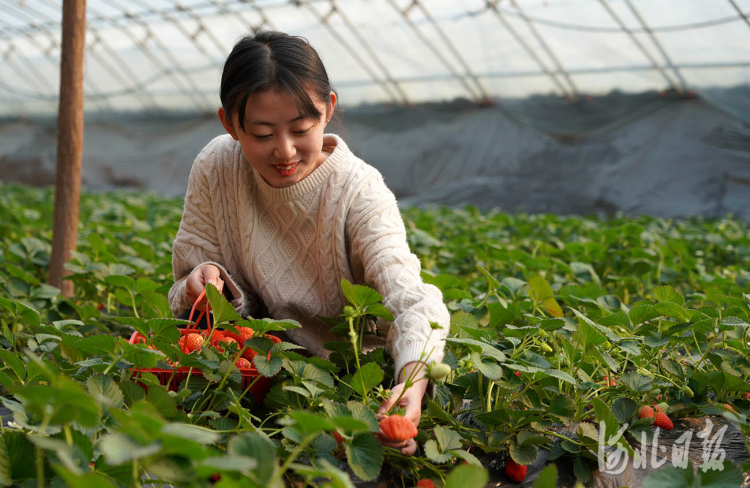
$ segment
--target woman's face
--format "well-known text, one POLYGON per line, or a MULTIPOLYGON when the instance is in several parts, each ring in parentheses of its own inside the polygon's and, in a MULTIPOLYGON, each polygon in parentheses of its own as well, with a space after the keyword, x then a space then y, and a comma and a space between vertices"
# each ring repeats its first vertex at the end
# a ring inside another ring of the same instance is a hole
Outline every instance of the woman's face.
POLYGON ((245 132, 240 128, 238 114, 234 113, 230 120, 223 108, 219 109, 219 116, 227 132, 240 143, 243 154, 252 167, 273 187, 286 187, 296 184, 315 170, 329 155, 322 152, 324 129, 333 114, 336 98, 335 94, 331 92, 331 101, 327 103, 313 97, 315 104, 322 115, 319 119, 301 116, 292 98, 281 89, 270 89, 253 93, 248 99, 244 116, 245 132))

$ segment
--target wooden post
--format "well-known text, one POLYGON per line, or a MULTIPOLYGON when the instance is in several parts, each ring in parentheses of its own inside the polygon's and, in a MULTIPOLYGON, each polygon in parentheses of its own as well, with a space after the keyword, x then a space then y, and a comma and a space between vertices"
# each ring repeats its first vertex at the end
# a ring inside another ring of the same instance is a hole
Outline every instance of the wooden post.
POLYGON ((79 213, 84 120, 83 66, 86 29, 86 0, 63 0, 63 7, 59 107, 57 133, 56 183, 54 209, 53 240, 49 280, 50 284, 61 289, 63 296, 70 297, 73 293, 72 282, 62 279, 67 273, 62 266, 69 260, 71 251, 76 249, 79 213))

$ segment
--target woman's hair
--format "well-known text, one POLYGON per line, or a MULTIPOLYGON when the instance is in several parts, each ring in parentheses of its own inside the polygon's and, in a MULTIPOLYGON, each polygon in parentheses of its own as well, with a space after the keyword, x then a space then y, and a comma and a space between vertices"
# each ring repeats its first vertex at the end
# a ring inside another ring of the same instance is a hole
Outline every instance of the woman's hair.
POLYGON ((330 101, 330 93, 333 89, 324 66, 317 53, 304 38, 274 31, 262 31, 253 36, 245 36, 235 44, 224 65, 221 81, 220 94, 221 104, 229 117, 237 110, 240 128, 244 131, 244 117, 247 101, 250 95, 259 91, 274 88, 282 89, 293 99, 301 115, 318 119, 322 114, 315 105, 311 93, 324 102, 330 101))

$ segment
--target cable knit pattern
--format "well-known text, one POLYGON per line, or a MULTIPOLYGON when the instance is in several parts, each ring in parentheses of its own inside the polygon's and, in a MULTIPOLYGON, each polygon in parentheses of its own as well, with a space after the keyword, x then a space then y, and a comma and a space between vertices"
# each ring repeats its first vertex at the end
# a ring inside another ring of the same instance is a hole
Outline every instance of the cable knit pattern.
MULTIPOLYGON (((387 335, 387 346, 394 358, 396 372, 411 361, 424 360, 423 353, 430 354, 429 361, 441 361, 450 319, 439 289, 420 280, 420 260, 409 251, 405 229, 395 197, 385 184, 379 172, 352 154, 342 139, 335 135, 325 135, 324 145, 336 147, 325 162, 297 184, 284 188, 271 187, 245 160, 239 144, 228 135, 222 135, 210 142, 195 160, 189 179, 183 216, 173 248, 173 267, 175 282, 168 296, 173 313, 178 315, 191 307, 185 292, 185 279, 196 266, 208 263, 216 264, 233 298, 232 303, 242 316, 265 314, 276 319, 292 318, 301 323, 303 328, 287 332, 289 340, 307 348, 310 353, 324 357, 329 353, 322 344, 340 339, 330 333, 330 326, 315 316, 337 317, 346 301, 340 286, 343 277, 357 284, 369 283, 379 291, 396 320, 391 324, 380 320, 376 328, 387 335), (432 330, 429 322, 437 322, 443 328, 432 330)), ((383 345, 383 340, 368 335, 366 343, 369 348, 383 345)))

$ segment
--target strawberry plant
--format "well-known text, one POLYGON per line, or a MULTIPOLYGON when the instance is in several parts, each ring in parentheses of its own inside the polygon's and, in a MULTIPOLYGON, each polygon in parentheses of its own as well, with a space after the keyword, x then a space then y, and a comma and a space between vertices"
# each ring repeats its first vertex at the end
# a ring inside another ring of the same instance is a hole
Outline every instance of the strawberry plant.
MULTIPOLYGON (((431 351, 422 351, 431 385, 418 429, 393 408, 381 423, 375 413, 394 385, 393 361, 383 348, 362 353, 363 340, 394 319, 375 289, 342 281, 341 286, 348 303, 339 316, 326 318, 339 340, 327 344, 328 358, 309 357, 300 347, 283 340, 284 332, 301 325, 293 321, 242 317, 211 284, 205 291, 212 309, 210 330, 182 332, 192 322, 173 318, 165 295, 171 287, 171 246, 181 214, 180 201, 135 194, 84 195, 78 248, 68 265, 76 294, 68 299, 46 284, 51 238, 52 197, 50 191, 0 184, 0 389, 4 415, 0 446, 0 483, 135 486, 151 483, 204 486, 217 482, 224 486, 350 486, 355 478, 408 486, 483 486, 490 477, 519 479, 544 450, 551 465, 538 478, 553 487, 559 470, 568 469, 584 484, 597 475, 600 438, 631 454, 660 429, 684 429, 692 417, 726 418, 744 434, 747 454, 734 465, 727 462, 723 476, 729 485, 750 470, 750 342, 750 240, 747 224, 735 219, 674 221, 649 217, 599 219, 441 209, 403 209, 410 245, 422 261, 424 281, 439 288, 452 315, 443 363, 431 363, 431 351), (411 458, 377 442, 380 431, 393 439, 414 438, 420 448, 411 458), (499 460, 502 472, 481 466, 488 457, 499 460)), ((677 468, 653 474, 663 487, 687 480, 708 484, 712 478, 677 468)))

